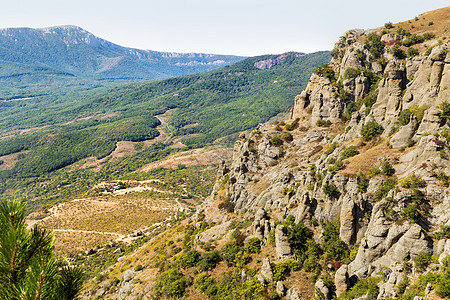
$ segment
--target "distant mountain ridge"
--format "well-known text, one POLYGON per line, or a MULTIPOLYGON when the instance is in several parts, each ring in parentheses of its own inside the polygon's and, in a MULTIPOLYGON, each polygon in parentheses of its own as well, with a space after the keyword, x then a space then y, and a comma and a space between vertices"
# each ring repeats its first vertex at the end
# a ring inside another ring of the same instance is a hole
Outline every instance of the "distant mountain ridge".
POLYGON ((39 29, 25 28, 12 28, 0 29, 0 77, 13 75, 24 76, 31 76, 43 71, 54 73, 61 73, 65 76, 75 76, 82 79, 121 81, 127 81, 159 79, 175 76, 207 71, 242 60, 244 57, 211 54, 162 52, 124 47, 100 38, 77 26, 68 25, 51 27, 39 29), (28 73, 22 70, 28 68, 28 73))

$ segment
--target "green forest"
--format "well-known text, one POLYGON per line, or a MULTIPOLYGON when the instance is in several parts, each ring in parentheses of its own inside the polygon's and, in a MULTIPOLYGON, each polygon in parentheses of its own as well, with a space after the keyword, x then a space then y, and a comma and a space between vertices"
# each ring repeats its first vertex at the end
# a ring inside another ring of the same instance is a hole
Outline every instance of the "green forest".
MULTIPOLYGON (((44 100, 41 104, 36 98, 29 101, 0 102, 3 106, 0 115, 0 129, 4 132, 30 128, 40 128, 33 133, 21 134, 0 140, 0 157, 18 152, 18 160, 12 169, 0 171, 0 194, 6 191, 23 192, 33 199, 40 194, 36 181, 46 181, 59 177, 56 172, 86 157, 104 158, 114 151, 117 141, 129 141, 138 142, 154 138, 159 134, 156 128, 160 123, 156 116, 172 109, 168 122, 170 133, 173 137, 180 137, 187 148, 196 148, 216 143, 228 146, 234 142, 239 132, 253 128, 282 112, 287 113, 292 106, 294 98, 305 87, 309 77, 316 67, 330 60, 329 52, 319 52, 302 56, 290 52, 282 62, 269 69, 259 69, 254 66, 255 62, 275 57, 269 55, 249 58, 235 64, 217 70, 156 81, 123 85, 107 89, 55 98, 51 105, 44 100), (35 186, 34 192, 25 191, 30 184, 35 186)), ((139 148, 136 154, 124 158, 112 165, 105 165, 101 174, 91 175, 98 179, 134 171, 149 162, 159 159, 179 150, 169 148, 170 143, 158 143, 148 147, 139 148)), ((82 181, 85 176, 77 173, 77 181, 82 181)), ((88 170, 79 170, 75 173, 91 172, 88 170)))

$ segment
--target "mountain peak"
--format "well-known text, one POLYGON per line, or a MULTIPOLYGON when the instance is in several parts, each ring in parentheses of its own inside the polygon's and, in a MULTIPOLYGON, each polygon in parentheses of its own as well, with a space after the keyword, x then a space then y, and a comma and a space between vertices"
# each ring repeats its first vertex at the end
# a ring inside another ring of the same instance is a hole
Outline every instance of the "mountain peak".
MULTIPOLYGON (((59 25, 39 29, 29 28, 10 28, 0 29, 0 59, 7 62, 31 65, 46 66, 64 73, 69 73, 85 79, 116 80, 141 80, 158 79, 212 70, 227 64, 232 64, 244 58, 235 56, 190 53, 186 54, 162 52, 129 48, 118 45, 103 39, 76 25, 59 25)), ((0 74, 8 76, 10 74, 0 74)))

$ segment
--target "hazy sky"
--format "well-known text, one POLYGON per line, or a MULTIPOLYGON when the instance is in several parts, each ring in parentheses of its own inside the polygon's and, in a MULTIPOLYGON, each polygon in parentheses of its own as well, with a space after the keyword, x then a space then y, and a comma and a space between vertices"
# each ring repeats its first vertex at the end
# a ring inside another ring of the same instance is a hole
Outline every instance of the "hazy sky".
POLYGON ((421 13, 450 5, 449 0, 378 0, 372 1, 340 0, 228 0, 224 1, 208 0, 163 0, 159 1, 147 0, 3 0, 0 9, 0 28, 11 27, 30 27, 37 28, 58 25, 77 25, 102 38, 121 45, 136 48, 163 51, 216 53, 244 55, 248 56, 289 51, 310 52, 321 50, 330 50, 341 34, 352 28, 372 28, 380 26, 389 21, 396 22, 410 19, 421 13))

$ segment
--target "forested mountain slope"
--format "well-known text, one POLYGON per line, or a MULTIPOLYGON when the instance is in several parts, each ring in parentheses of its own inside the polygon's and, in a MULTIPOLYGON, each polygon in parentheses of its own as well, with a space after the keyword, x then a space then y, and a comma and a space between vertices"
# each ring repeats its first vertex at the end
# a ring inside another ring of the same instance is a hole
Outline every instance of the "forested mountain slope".
POLYGON ((227 145, 236 138, 238 131, 250 129, 280 113, 287 113, 295 95, 306 85, 307 79, 317 66, 329 61, 329 52, 319 52, 311 54, 290 53, 279 55, 271 55, 249 58, 230 66, 208 72, 171 78, 165 80, 131 84, 113 88, 54 104, 49 107, 35 99, 21 101, 1 102, 0 123, 4 135, 16 133, 14 137, 0 138, 0 160, 9 162, 0 166, 0 176, 5 179, 0 182, 1 192, 23 191, 27 181, 37 189, 41 198, 43 191, 36 182, 37 178, 46 182, 53 171, 60 170, 78 161, 91 157, 100 160, 109 156, 116 148, 118 142, 125 141, 136 143, 136 152, 130 157, 124 157, 112 164, 104 160, 103 169, 108 175, 133 171, 150 161, 181 149, 171 147, 175 140, 181 141, 185 149, 200 147, 214 143, 227 145), (161 123, 155 116, 167 113, 168 138, 160 143, 143 143, 161 134, 156 128, 161 123))
POLYGON ((96 83, 102 85, 117 82, 130 82, 154 79, 159 79, 207 71, 232 64, 245 58, 236 56, 195 53, 177 53, 135 49, 120 46, 95 36, 89 32, 77 26, 56 26, 42 29, 22 28, 12 28, 0 29, 0 99, 10 99, 40 95, 53 92, 48 85, 61 90, 61 86, 67 86, 80 84, 89 86, 96 83))

